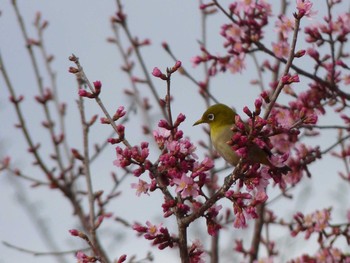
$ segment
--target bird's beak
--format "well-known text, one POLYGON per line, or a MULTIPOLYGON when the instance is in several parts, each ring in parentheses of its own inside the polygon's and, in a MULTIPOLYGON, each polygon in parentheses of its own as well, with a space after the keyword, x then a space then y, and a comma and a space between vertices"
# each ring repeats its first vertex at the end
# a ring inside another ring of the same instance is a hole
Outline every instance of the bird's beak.
POLYGON ((203 119, 202 118, 198 120, 193 124, 193 126, 197 126, 196 125, 204 123, 203 119))

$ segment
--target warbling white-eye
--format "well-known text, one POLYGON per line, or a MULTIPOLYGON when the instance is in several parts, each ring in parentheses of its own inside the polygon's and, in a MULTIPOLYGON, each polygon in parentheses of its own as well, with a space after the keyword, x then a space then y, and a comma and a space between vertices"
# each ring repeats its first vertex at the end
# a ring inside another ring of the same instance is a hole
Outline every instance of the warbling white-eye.
MULTIPOLYGON (((233 109, 223 104, 216 104, 211 106, 205 111, 200 119, 193 124, 194 125, 205 123, 209 124, 210 130, 210 136, 212 143, 219 155, 223 157, 227 162, 234 166, 238 164, 240 157, 232 148, 228 143, 231 139, 234 134, 231 128, 234 126, 236 113, 233 109)), ((271 154, 267 149, 266 151, 253 144, 247 148, 248 152, 247 154, 248 160, 252 163, 260 163, 266 165, 270 167, 279 169, 283 173, 285 173, 291 169, 287 166, 278 168, 273 165, 268 158, 271 154)))

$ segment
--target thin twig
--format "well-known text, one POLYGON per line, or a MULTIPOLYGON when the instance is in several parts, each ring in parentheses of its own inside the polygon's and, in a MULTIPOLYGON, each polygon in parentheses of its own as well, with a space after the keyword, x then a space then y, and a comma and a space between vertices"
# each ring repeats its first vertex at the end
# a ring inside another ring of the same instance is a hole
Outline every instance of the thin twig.
MULTIPOLYGON (((210 91, 209 88, 209 80, 207 83, 207 89, 202 89, 200 83, 188 72, 184 66, 182 66, 181 69, 181 74, 188 78, 189 80, 197 86, 211 99, 216 103, 220 103, 219 102, 210 91)), ((174 54, 170 48, 169 46, 166 50, 166 51, 174 61, 178 61, 177 57, 174 54)), ((205 74, 208 74, 208 72, 206 69, 207 66, 204 66, 204 70, 205 74)), ((207 106, 209 106, 209 103, 207 103, 207 106)), ((206 63, 203 64, 206 65, 206 63)))
MULTIPOLYGON (((295 55, 295 50, 299 31, 300 23, 300 18, 295 18, 295 22, 293 36, 292 42, 290 48, 289 55, 282 76, 284 76, 288 74, 292 65, 295 55)), ((268 105, 263 117, 265 119, 267 119, 276 102, 279 95, 283 89, 285 85, 282 80, 282 78, 280 78, 279 82, 271 98, 270 97, 271 102, 268 105)))
MULTIPOLYGON (((89 89, 90 91, 94 93, 95 91, 92 84, 91 83, 87 77, 79 61, 79 58, 73 55, 75 59, 74 63, 77 65, 79 72, 79 78, 84 82, 89 89)), ((96 96, 95 99, 95 100, 100 107, 106 117, 115 131, 116 132, 118 133, 118 129, 110 114, 109 113, 103 103, 99 97, 100 96, 96 96)), ((122 142, 129 148, 131 148, 131 146, 127 140, 127 139, 124 138, 122 142)))
MULTIPOLYGON (((129 42, 132 46, 134 50, 142 70, 147 83, 155 100, 156 100, 159 107, 161 111, 165 118, 167 117, 165 109, 161 106, 160 101, 160 97, 150 77, 150 75, 140 51, 140 47, 139 46, 135 41, 129 29, 129 28, 125 22, 124 21, 121 25, 127 37, 129 42)), ((122 5, 120 0, 116 0, 117 2, 117 6, 119 11, 122 12, 122 5)))
POLYGON ((133 97, 137 104, 142 109, 141 112, 143 116, 143 121, 145 125, 147 125, 148 129, 151 130, 151 121, 144 104, 141 98, 140 93, 135 82, 134 80, 133 82, 132 69, 132 63, 129 59, 127 54, 121 42, 119 34, 118 26, 117 24, 112 22, 112 29, 114 33, 115 39, 115 43, 118 49, 118 50, 122 57, 125 68, 125 71, 128 76, 133 92, 133 97))
POLYGON ((332 149, 336 147, 340 144, 341 144, 346 140, 350 138, 350 134, 340 139, 336 142, 324 150, 322 151, 321 152, 322 155, 327 153, 332 150, 332 149))
POLYGON ((12 249, 14 249, 17 251, 30 254, 34 256, 60 256, 68 254, 74 254, 78 251, 89 251, 90 249, 90 247, 83 248, 79 249, 63 251, 42 252, 35 251, 21 247, 17 246, 5 241, 2 241, 2 244, 12 249))
POLYGON ((95 224, 95 197, 92 184, 91 177, 89 157, 89 142, 88 138, 89 130, 89 126, 86 120, 84 106, 84 102, 82 97, 79 97, 78 106, 80 114, 82 126, 83 126, 83 142, 84 156, 83 163, 84 175, 86 180, 88 196, 89 206, 89 233, 91 237, 91 246, 96 256, 101 257, 101 262, 105 263, 109 261, 108 260, 106 255, 103 251, 101 247, 97 238, 95 224))
MULTIPOLYGON (((24 22, 17 5, 17 1, 12 1, 12 5, 13 5, 22 34, 25 41, 34 72, 38 87, 40 96, 44 96, 44 89, 43 82, 42 78, 40 74, 38 63, 33 51, 33 46, 30 42, 24 22)), ((54 140, 55 136, 54 127, 54 123, 49 109, 47 103, 42 103, 46 120, 48 124, 48 128, 50 135, 52 139, 52 144, 55 152, 58 165, 61 172, 65 171, 64 170, 64 165, 63 165, 59 146, 54 140)))
MULTIPOLYGON (((56 73, 53 70, 51 66, 51 62, 46 49, 44 41, 43 33, 44 29, 41 27, 39 23, 37 25, 37 28, 40 46, 39 44, 39 50, 41 51, 45 66, 47 72, 50 80, 53 93, 53 100, 56 110, 58 114, 59 124, 59 128, 62 134, 66 134, 66 129, 64 116, 62 113, 58 92, 56 77, 56 73)), ((68 143, 66 137, 62 142, 67 160, 69 160, 71 155, 69 150, 68 143)), ((58 158, 61 156, 57 156, 58 158)))
MULTIPOLYGON (((53 175, 50 169, 46 166, 38 152, 37 146, 34 142, 31 135, 30 134, 25 121, 20 105, 20 102, 14 102, 13 104, 15 108, 15 110, 19 120, 19 126, 21 129, 23 133, 28 145, 31 150, 36 162, 42 170, 47 177, 49 178, 52 183, 58 186, 60 186, 59 182, 58 181, 53 175)), ((17 100, 18 98, 13 87, 2 59, 1 53, 0 55, 0 71, 1 71, 5 81, 6 85, 13 100, 17 100)))

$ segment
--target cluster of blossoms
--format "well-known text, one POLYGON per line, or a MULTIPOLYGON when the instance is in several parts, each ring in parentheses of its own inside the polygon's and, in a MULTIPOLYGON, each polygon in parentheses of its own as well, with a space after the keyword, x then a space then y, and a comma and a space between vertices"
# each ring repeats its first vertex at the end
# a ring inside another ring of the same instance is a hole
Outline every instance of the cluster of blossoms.
POLYGON ((320 248, 314 256, 307 255, 303 255, 297 259, 289 261, 292 263, 303 262, 350 262, 350 254, 346 253, 334 246, 335 241, 340 237, 344 237, 349 245, 350 241, 350 224, 333 225, 332 226, 330 222, 331 218, 331 209, 323 209, 322 211, 318 210, 312 213, 307 215, 303 215, 302 213, 297 213, 294 217, 295 223, 291 225, 291 232, 292 236, 295 236, 302 232, 306 233, 305 234, 305 238, 308 239, 312 234, 316 234, 318 237, 318 241, 320 248))
POLYGON ((323 209, 325 210, 315 212, 307 215, 303 215, 302 213, 297 213, 294 217, 296 224, 292 231, 292 235, 295 236, 299 233, 301 232, 305 232, 305 238, 307 239, 314 233, 322 234, 330 225, 329 220, 330 222, 330 210, 328 209, 323 209))
MULTIPOLYGON (((209 70, 209 74, 215 75, 218 69, 221 71, 229 70, 233 73, 242 71, 245 67, 245 59, 246 53, 248 53, 253 43, 262 39, 263 37, 263 29, 268 23, 268 18, 271 14, 271 5, 264 0, 252 1, 237 1, 229 5, 230 17, 231 23, 222 25, 220 34, 225 38, 224 46, 227 50, 227 55, 221 57, 210 54, 207 50, 202 47, 203 55, 194 57, 192 61, 195 66, 203 62, 212 61, 212 64, 209 70)), ((211 4, 201 5, 201 9, 205 9, 210 8, 211 4)))
POLYGON ((173 247, 175 242, 174 239, 169 233, 168 229, 164 227, 161 225, 158 226, 154 225, 148 221, 147 220, 146 225, 147 226, 141 226, 143 225, 137 223, 133 225, 133 229, 139 233, 139 234, 144 236, 145 238, 149 240, 153 240, 152 245, 157 245, 159 249, 163 249, 167 247, 173 247))
POLYGON ((350 261, 350 255, 344 254, 341 249, 335 247, 332 247, 328 248, 323 248, 318 251, 317 252, 315 256, 306 255, 302 255, 302 256, 296 259, 289 261, 289 263, 295 263, 312 262, 316 263, 331 262, 338 262, 349 263, 350 261))
MULTIPOLYGON (((315 63, 313 75, 318 76, 323 73, 325 75, 314 80, 314 82, 310 84, 310 90, 303 96, 308 99, 310 108, 313 107, 319 109, 323 114, 325 110, 323 106, 325 100, 331 101, 332 105, 336 105, 334 98, 337 94, 340 97, 348 97, 348 94, 343 92, 340 88, 340 85, 350 85, 350 80, 349 67, 345 62, 349 55, 349 53, 342 49, 344 42, 348 39, 350 32, 350 13, 343 13, 336 15, 326 15, 323 22, 311 25, 305 28, 306 41, 312 45, 307 49, 307 53, 315 63)), ((330 1, 330 10, 341 1, 330 1)), ((342 100, 338 102, 342 105, 335 110, 340 111, 344 109, 342 100)))

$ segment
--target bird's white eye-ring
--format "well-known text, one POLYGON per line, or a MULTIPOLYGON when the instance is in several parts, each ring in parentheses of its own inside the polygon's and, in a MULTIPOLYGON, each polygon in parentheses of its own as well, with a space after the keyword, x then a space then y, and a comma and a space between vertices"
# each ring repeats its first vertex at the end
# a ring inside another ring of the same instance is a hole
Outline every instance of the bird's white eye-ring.
POLYGON ((209 121, 213 121, 215 117, 214 114, 210 113, 211 114, 207 114, 209 115, 207 116, 209 121))

